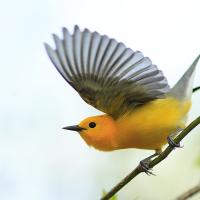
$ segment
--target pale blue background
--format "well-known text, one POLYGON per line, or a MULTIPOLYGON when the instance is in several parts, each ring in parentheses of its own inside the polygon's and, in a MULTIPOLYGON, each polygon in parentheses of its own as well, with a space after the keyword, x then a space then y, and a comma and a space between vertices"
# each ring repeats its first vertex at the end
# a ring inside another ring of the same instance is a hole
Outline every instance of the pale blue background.
MULTIPOLYGON (((74 24, 78 24, 82 28, 88 28, 113 37, 135 50, 140 50, 162 69, 169 80, 170 84, 174 84, 200 52, 200 5, 198 0, 185 1, 177 0, 161 1, 157 0, 147 1, 126 0, 122 1, 114 0, 81 0, 10 0, 6 1, 0 0, 0 90, 1 94, 0 107, 0 200, 93 200, 99 198, 103 189, 109 190, 112 186, 136 166, 139 160, 152 153, 151 151, 137 150, 126 150, 109 153, 99 152, 88 147, 77 134, 72 133, 62 130, 63 126, 75 124, 87 116, 98 114, 96 110, 84 103, 78 95, 62 78, 57 72, 49 60, 44 49, 43 42, 48 42, 53 45, 51 33, 61 34, 61 27, 65 26, 72 30, 74 24)), ((169 158, 154 169, 157 176, 148 177, 144 175, 140 175, 118 194, 120 200, 132 200, 137 198, 142 200, 171 199, 198 182, 200 178, 200 169, 195 165, 196 159, 200 151, 200 129, 195 129, 184 142, 185 147, 171 154, 169 158)), ((200 99, 200 93, 193 96, 193 105, 189 120, 193 119, 199 115, 200 111, 199 103, 200 99)), ((194 85, 200 85, 200 66, 198 68, 194 85)))

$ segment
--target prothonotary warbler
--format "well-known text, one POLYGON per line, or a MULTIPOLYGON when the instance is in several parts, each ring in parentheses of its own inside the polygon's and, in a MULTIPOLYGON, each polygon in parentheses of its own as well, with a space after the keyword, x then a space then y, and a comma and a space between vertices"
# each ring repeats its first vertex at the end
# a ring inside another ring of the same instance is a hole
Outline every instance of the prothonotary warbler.
POLYGON ((109 37, 86 29, 80 31, 79 27, 75 25, 73 35, 65 28, 63 28, 63 37, 61 40, 55 33, 53 36, 56 47, 54 51, 47 43, 45 46, 47 53, 55 67, 65 80, 79 93, 83 100, 106 114, 89 117, 83 120, 79 125, 63 127, 68 130, 77 131, 87 144, 99 150, 105 151, 109 151, 128 148, 135 148, 155 150, 157 153, 149 157, 149 159, 161 152, 162 148, 167 142, 172 145, 179 146, 173 142, 173 137, 185 127, 188 112, 191 106, 191 99, 195 69, 200 56, 198 56, 190 67, 175 85, 171 89, 166 79, 162 72, 151 61, 148 57, 144 57, 140 51, 134 51, 124 45, 109 37))

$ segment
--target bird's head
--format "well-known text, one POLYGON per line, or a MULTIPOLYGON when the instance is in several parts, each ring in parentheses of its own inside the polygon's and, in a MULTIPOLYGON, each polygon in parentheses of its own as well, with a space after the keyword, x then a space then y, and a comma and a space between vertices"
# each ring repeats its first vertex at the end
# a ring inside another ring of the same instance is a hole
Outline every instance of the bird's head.
POLYGON ((111 117, 107 115, 99 115, 101 116, 97 116, 89 117, 81 121, 79 125, 71 126, 64 127, 63 129, 75 131, 79 133, 80 135, 89 146, 92 146, 97 149, 105 151, 108 151, 116 149, 117 145, 115 136, 116 131, 116 127, 115 122, 112 117, 111 117))

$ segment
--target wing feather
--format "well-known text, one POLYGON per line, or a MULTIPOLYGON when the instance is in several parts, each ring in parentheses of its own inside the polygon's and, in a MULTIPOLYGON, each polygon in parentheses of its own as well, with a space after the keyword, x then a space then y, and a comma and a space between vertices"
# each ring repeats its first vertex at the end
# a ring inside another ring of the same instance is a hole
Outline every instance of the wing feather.
POLYGON ((81 47, 82 33, 80 31, 78 26, 75 26, 74 30, 73 39, 73 51, 74 61, 76 68, 76 72, 78 73, 80 80, 82 77, 82 72, 81 74, 82 69, 81 64, 81 47))
MULTIPOLYGON (((67 64, 65 68, 68 68, 70 72, 72 75, 73 79, 75 79, 78 83, 79 81, 76 76, 74 63, 73 61, 73 57, 72 50, 73 49, 72 44, 72 39, 71 35, 70 35, 68 30, 65 28, 63 28, 63 42, 62 40, 60 41, 64 43, 63 44, 64 48, 63 49, 65 53, 66 61, 67 59, 67 64)), ((58 71, 60 70, 57 67, 58 71)))
POLYGON ((48 54, 50 58, 50 59, 56 68, 67 82, 70 82, 71 78, 72 77, 68 74, 66 69, 62 67, 64 66, 61 65, 60 59, 59 61, 58 55, 49 45, 45 43, 45 47, 48 54))
POLYGON ((101 35, 96 32, 92 32, 87 29, 80 31, 79 27, 75 25, 73 34, 70 34, 66 28, 63 28, 63 39, 60 39, 55 33, 53 36, 55 43, 55 50, 51 48, 48 44, 45 44, 46 51, 55 67, 63 77, 80 95, 86 102, 98 109, 111 115, 116 118, 133 109, 137 106, 158 98, 164 98, 166 93, 169 91, 169 86, 166 79, 161 71, 154 65, 148 57, 144 57, 140 51, 134 51, 113 39, 105 35, 101 35))
POLYGON ((83 32, 82 37, 82 43, 81 47, 82 45, 81 51, 82 63, 81 61, 82 65, 82 70, 83 78, 85 81, 86 77, 87 66, 88 56, 90 46, 91 36, 91 35, 89 31, 90 30, 85 29, 83 32))

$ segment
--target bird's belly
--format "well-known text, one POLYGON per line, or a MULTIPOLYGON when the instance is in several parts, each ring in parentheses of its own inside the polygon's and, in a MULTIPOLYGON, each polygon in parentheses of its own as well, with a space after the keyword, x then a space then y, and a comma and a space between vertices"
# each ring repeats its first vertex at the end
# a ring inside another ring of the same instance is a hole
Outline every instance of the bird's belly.
POLYGON ((121 140, 120 147, 123 148, 134 148, 149 149, 160 150, 164 144, 165 145, 167 142, 167 137, 171 134, 177 131, 177 128, 175 127, 170 130, 171 129, 159 129, 161 130, 156 129, 152 129, 148 131, 147 129, 139 130, 139 132, 135 132, 135 131, 131 133, 131 132, 128 134, 126 134, 126 138, 125 140, 121 140))
POLYGON ((146 105, 140 107, 126 117, 119 119, 117 123, 120 131, 116 135, 116 139, 118 142, 119 148, 132 148, 153 149, 160 150, 163 145, 167 143, 167 136, 177 131, 177 129, 185 127, 183 120, 189 110, 190 106, 190 102, 183 104, 185 105, 180 105, 180 102, 173 99, 160 99, 152 102, 146 105))

